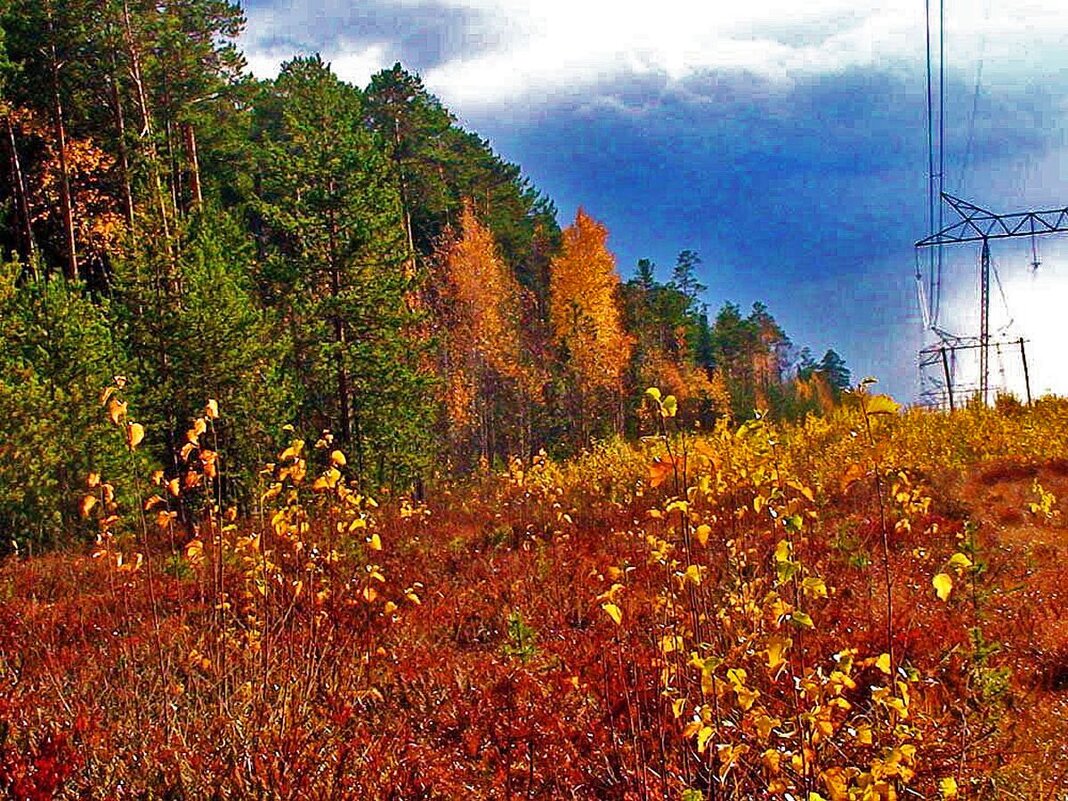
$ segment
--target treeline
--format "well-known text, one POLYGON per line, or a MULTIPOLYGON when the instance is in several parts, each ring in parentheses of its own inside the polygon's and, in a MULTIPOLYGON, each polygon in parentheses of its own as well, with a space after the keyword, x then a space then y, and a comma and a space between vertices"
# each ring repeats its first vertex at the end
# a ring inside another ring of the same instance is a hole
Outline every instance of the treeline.
POLYGON ((592 437, 641 431, 640 390, 654 384, 678 396, 683 417, 709 426, 718 415, 747 416, 759 408, 790 417, 827 407, 850 377, 833 351, 818 362, 794 349, 767 309, 758 304, 747 314, 727 303, 711 321, 701 300, 697 254, 683 250, 667 282, 647 260, 622 284, 604 226, 582 211, 561 231, 553 204, 476 134, 461 129, 453 115, 400 65, 378 73, 363 90, 339 80, 319 57, 295 57, 270 82, 252 79, 236 43, 245 23, 239 6, 227 0, 8 0, 0 4, 3 51, 0 60, 0 246, 9 257, 0 277, 0 526, 8 538, 42 541, 77 524, 75 500, 89 470, 118 470, 133 458, 101 419, 98 394, 119 375, 148 432, 148 452, 171 478, 185 474, 179 453, 190 421, 211 397, 223 412, 214 435, 228 497, 252 498, 258 467, 275 453, 287 425, 314 441, 326 433, 349 455, 351 476, 367 486, 407 487, 445 467, 462 470, 515 453, 583 447, 592 437))

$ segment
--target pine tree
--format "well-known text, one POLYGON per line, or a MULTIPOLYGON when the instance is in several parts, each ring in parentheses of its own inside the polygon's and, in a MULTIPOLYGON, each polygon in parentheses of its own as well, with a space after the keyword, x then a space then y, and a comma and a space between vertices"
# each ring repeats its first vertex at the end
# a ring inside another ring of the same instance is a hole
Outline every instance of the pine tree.
POLYGON ((121 348, 113 336, 106 303, 99 306, 87 298, 80 283, 56 280, 19 282, 22 264, 0 265, 0 502, 0 530, 5 533, 0 552, 8 550, 12 537, 20 548, 69 542, 81 529, 77 505, 84 492, 86 478, 91 470, 110 477, 129 468, 129 456, 121 438, 103 415, 99 400, 101 391, 116 374, 125 374, 127 365, 121 348))
POLYGON ((418 358, 422 348, 412 340, 414 320, 406 300, 416 287, 404 267, 408 259, 400 202, 395 181, 380 144, 363 125, 364 111, 359 90, 339 80, 318 56, 288 61, 257 107, 260 146, 256 226, 264 259, 260 271, 261 290, 290 323, 295 349, 295 374, 306 390, 303 418, 306 423, 332 429, 343 445, 354 449, 356 468, 361 477, 378 482, 416 469, 429 458, 430 392, 418 358))

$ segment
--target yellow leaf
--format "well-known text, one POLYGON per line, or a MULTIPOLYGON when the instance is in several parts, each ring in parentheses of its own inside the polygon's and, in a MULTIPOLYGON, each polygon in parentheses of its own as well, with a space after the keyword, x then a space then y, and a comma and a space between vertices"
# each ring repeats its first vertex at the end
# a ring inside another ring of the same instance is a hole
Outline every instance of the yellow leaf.
POLYGON ((697 527, 695 533, 697 539, 701 546, 705 546, 707 545, 711 532, 711 527, 705 523, 697 527))
POLYGON ((972 562, 964 553, 957 552, 949 559, 948 564, 953 567, 963 570, 972 567, 972 562))
POLYGON ((891 663, 889 653, 884 653, 876 660, 875 664, 876 668, 887 675, 891 675, 891 663))
POLYGON ((787 649, 791 646, 792 642, 791 638, 774 635, 768 639, 767 654, 767 662, 769 671, 774 674, 784 665, 786 661, 784 655, 787 649))
POLYGON ((811 597, 822 598, 828 598, 828 593, 827 588, 823 579, 816 577, 806 577, 802 583, 802 588, 805 593, 811 597))
POLYGON ((785 562, 789 560, 790 552, 790 543, 786 540, 780 540, 776 546, 775 557, 776 562, 785 562))
POLYGON ((958 793, 958 787, 954 777, 946 777, 939 780, 939 789, 942 799, 952 799, 957 797, 958 793))
POLYGON ((677 635, 665 635, 662 639, 661 646, 661 650, 666 654, 683 649, 684 644, 682 636, 677 635))
POLYGON ((670 460, 666 461, 656 459, 648 466, 650 486, 655 488, 660 486, 673 472, 673 464, 670 460))
POLYGON ((847 467, 840 481, 842 492, 846 491, 851 485, 863 478, 866 474, 866 470, 860 465, 856 463, 850 463, 847 467))
POLYGON ((299 439, 294 439, 289 447, 282 452, 279 456, 279 461, 283 462, 289 459, 294 459, 298 458, 304 446, 304 441, 299 439))
POLYGON ((210 419, 217 419, 219 416, 218 402, 214 399, 209 399, 206 404, 205 409, 205 416, 210 419))
POLYGON ((762 741, 766 741, 770 735, 771 731, 782 723, 781 719, 765 715, 758 715, 754 721, 757 728, 758 736, 762 741))
POLYGON ((701 581, 701 573, 700 568, 696 565, 691 565, 687 567, 683 579, 691 582, 696 585, 700 585, 701 581))
POLYGON ((90 513, 97 503, 97 498, 92 495, 87 495, 83 497, 80 506, 81 517, 88 517, 90 513))
POLYGON ((686 701, 686 698, 679 698, 672 702, 672 709, 674 718, 678 719, 683 713, 686 701))
POLYGON ((867 399, 865 406, 865 413, 869 415, 890 414, 896 414, 899 410, 899 405, 889 396, 880 394, 871 396, 867 399))
POLYGON ((120 425, 122 421, 126 416, 128 404, 124 401, 120 401, 112 397, 107 406, 107 413, 109 418, 114 425, 120 425))
POLYGON ((708 742, 714 734, 714 729, 708 726, 704 726, 698 731, 697 738, 697 744, 699 753, 703 753, 707 747, 708 742))
POLYGON ((607 601, 606 603, 602 604, 602 608, 612 619, 617 625, 621 625, 622 621, 622 613, 618 606, 607 601))
POLYGON ((344 467, 347 463, 345 455, 339 450, 333 450, 330 456, 331 463, 336 467, 344 467))
POLYGON ((96 487, 100 485, 101 480, 101 476, 99 472, 90 472, 87 477, 87 487, 91 489, 96 487))
POLYGON ((387 615, 391 615, 397 608, 397 604, 389 600, 384 606, 383 612, 387 615))
POLYGON ((377 533, 373 533, 368 541, 368 546, 373 550, 379 551, 382 550, 382 545, 380 537, 377 533))
POLYGON ((128 423, 126 431, 126 436, 128 447, 132 450, 136 448, 143 440, 145 435, 144 427, 138 423, 128 423))
POLYGON ((953 586, 953 580, 947 573, 938 573, 933 577, 932 582, 937 594, 938 598, 943 601, 947 601, 953 586))

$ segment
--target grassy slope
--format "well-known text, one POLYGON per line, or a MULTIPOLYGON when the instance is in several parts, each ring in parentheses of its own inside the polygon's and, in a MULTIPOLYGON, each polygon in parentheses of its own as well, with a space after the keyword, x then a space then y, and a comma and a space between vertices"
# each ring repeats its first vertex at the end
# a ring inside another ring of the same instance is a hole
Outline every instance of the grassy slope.
MULTIPOLYGON (((653 488, 648 466, 663 443, 637 450, 609 445, 569 464, 526 466, 463 488, 437 491, 425 510, 385 504, 367 517, 371 527, 337 535, 338 507, 306 499, 307 530, 244 522, 225 534, 224 578, 219 586, 210 531, 203 527, 204 562, 154 559, 134 572, 119 572, 98 559, 72 552, 5 564, 0 575, 0 788, 17 797, 137 797, 618 798, 746 797, 770 790, 863 794, 864 776, 889 771, 877 791, 887 797, 908 785, 929 798, 949 776, 968 797, 1051 797, 1068 778, 1068 631, 1062 622, 1066 517, 1031 513, 1034 480, 1059 498, 1068 497, 1068 407, 1051 401, 1037 411, 877 419, 872 446, 856 413, 799 429, 720 432, 688 445, 690 523, 668 510, 676 476, 653 488), (874 661, 886 651, 885 568, 892 579, 894 668, 912 671, 907 720, 872 701, 872 691, 889 683, 874 661), (960 573, 947 603, 935 598, 930 579, 959 550, 984 567, 982 574, 960 573), (774 553, 784 537, 802 575, 826 581, 827 599, 782 579, 774 553), (828 684, 836 653, 858 649, 849 689, 828 684), (787 625, 767 610, 783 601, 812 614, 813 629, 787 625), (771 669, 767 643, 790 635, 785 664, 771 669), (878 465, 888 548, 885 564, 874 464, 878 465), (690 654, 724 660, 705 679, 690 654), (715 732, 698 748, 702 720, 715 706, 715 732), (277 569, 261 588, 262 548, 277 569), (886 766, 903 745, 915 745, 916 757, 886 766), (793 534, 779 524, 796 510, 804 527, 793 534), (768 767, 767 749, 785 754, 781 768, 768 767), (873 744, 860 742, 856 728, 871 725, 873 744), (992 648, 978 647, 970 630, 978 626, 992 648), (980 523, 972 549, 964 520, 980 523), (707 545, 700 545, 696 525, 709 525, 707 545), (621 616, 618 626, 603 607, 610 602, 621 616), (812 696, 793 692, 809 680, 812 696), (759 721, 779 721, 762 735, 759 721), (790 768, 789 754, 808 756, 790 768)), ((169 552, 171 535, 150 528, 149 551, 169 552)), ((135 536, 115 547, 144 551, 135 536)), ((178 546, 195 534, 176 532, 178 546)))

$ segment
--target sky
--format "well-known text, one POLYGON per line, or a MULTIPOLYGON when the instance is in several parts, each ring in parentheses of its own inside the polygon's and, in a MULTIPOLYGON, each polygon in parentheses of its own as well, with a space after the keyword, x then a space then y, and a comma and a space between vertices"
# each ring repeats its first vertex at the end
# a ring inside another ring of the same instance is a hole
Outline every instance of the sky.
MULTIPOLYGON (((711 312, 728 300, 744 307, 763 301, 797 346, 841 353, 857 380, 870 374, 901 401, 916 401, 920 391, 917 351, 934 340, 925 328, 917 295, 915 242, 929 233, 925 5, 923 1, 778 0, 755 3, 667 0, 650 3, 579 0, 246 0, 247 29, 241 44, 253 74, 266 79, 295 54, 321 53, 341 78, 364 87, 373 73, 398 61, 421 77, 466 128, 477 131, 556 203, 561 225, 570 224, 579 205, 607 225, 620 273, 626 280, 640 257, 653 259, 665 281, 680 249, 696 250, 711 312)), ((1068 17, 1060 0, 954 0, 944 8, 944 190, 1000 213, 1068 206, 1068 187, 1060 180, 1068 161, 1068 17)), ((1038 240, 1040 267, 1033 270, 1030 240, 993 244, 996 278, 991 330, 1005 338, 1026 338, 1033 391, 1068 394, 1068 361, 1059 352, 1068 317, 1068 241, 1068 235, 1038 240)), ((945 249, 938 327, 958 336, 978 334, 978 250, 967 244, 945 249)), ((1006 347, 991 360, 991 379, 1022 395, 1018 355, 1006 347)), ((975 380, 962 356, 957 384, 975 380)), ((936 55, 938 0, 932 0, 936 55)))

